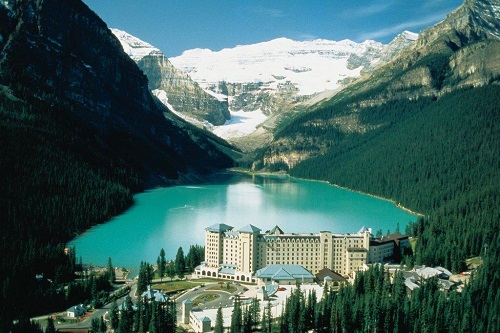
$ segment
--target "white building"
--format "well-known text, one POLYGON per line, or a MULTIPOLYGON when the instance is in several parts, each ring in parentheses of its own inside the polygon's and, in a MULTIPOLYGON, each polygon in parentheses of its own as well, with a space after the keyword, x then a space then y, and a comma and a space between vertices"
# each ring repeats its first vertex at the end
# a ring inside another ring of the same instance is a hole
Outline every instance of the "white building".
POLYGON ((71 308, 67 309, 67 317, 74 318, 78 318, 84 316, 87 311, 87 307, 82 304, 81 304, 70 307, 71 308))
POLYGON ((381 263, 389 261, 404 248, 409 246, 408 236, 394 234, 381 239, 374 239, 371 234, 371 230, 364 227, 356 233, 336 234, 325 230, 318 233, 286 233, 276 225, 272 230, 263 233, 256 226, 248 225, 238 230, 226 224, 215 224, 205 229, 205 260, 194 272, 199 276, 203 276, 248 282, 257 282, 254 273, 258 270, 271 265, 300 265, 315 275, 325 267, 344 276, 350 275, 354 272, 366 269, 366 265, 370 263, 381 263))

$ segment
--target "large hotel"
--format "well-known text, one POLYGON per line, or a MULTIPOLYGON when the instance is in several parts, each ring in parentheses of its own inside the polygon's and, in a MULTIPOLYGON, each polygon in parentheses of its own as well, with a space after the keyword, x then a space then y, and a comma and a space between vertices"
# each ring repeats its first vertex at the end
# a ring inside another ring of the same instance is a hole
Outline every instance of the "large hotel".
POLYGON ((348 276, 353 272, 364 270, 367 264, 387 262, 401 255, 405 249, 410 247, 408 237, 400 234, 393 234, 386 237, 376 239, 371 235, 371 230, 364 227, 356 233, 350 234, 336 234, 325 230, 318 233, 286 233, 277 226, 270 230, 265 232, 253 225, 248 225, 238 230, 226 224, 215 224, 205 229, 205 260, 194 272, 199 276, 204 276, 248 282, 256 282, 255 272, 270 265, 299 265, 314 274, 325 268, 329 269, 343 276, 348 276))

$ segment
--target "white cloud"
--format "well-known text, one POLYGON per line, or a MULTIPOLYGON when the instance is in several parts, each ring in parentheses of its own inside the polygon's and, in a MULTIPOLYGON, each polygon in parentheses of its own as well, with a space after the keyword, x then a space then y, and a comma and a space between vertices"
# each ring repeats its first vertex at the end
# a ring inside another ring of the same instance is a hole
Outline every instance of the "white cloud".
POLYGON ((284 17, 286 16, 284 12, 282 10, 274 8, 261 7, 257 7, 252 10, 256 13, 267 17, 275 18, 284 17))
POLYGON ((394 5, 395 5, 395 1, 390 1, 386 0, 388 1, 383 1, 377 2, 367 6, 363 6, 355 8, 351 7, 347 10, 340 13, 341 16, 347 18, 351 18, 355 17, 360 18, 367 17, 379 14, 387 10, 394 5))
POLYGON ((444 19, 448 12, 439 13, 424 17, 420 19, 416 20, 411 20, 392 26, 384 28, 379 30, 362 33, 358 35, 357 40, 377 39, 380 38, 398 34, 404 30, 418 29, 422 27, 426 27, 431 25, 444 19))
MULTIPOLYGON (((357 9, 354 14, 359 17, 365 17, 374 15, 386 11, 389 7, 393 6, 391 2, 385 2, 383 3, 379 3, 357 9)), ((352 12, 351 15, 353 14, 352 12)))

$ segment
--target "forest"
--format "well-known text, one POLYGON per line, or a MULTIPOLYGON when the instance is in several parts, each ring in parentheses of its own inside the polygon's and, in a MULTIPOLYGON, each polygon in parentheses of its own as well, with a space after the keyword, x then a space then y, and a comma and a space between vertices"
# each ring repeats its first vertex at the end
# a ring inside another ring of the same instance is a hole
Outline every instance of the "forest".
MULTIPOLYGON (((332 115, 349 112, 349 108, 356 107, 365 125, 385 124, 380 129, 361 134, 350 134, 340 140, 331 139, 329 150, 301 163, 288 171, 291 175, 304 178, 325 180, 345 187, 389 198, 407 208, 425 215, 409 226, 407 230, 417 239, 414 260, 416 264, 439 265, 450 268, 455 272, 461 272, 465 267, 465 258, 479 255, 486 259, 484 265, 468 288, 461 295, 455 294, 444 297, 440 293, 430 290, 420 292, 428 294, 419 304, 425 306, 418 311, 409 304, 405 331, 481 331, 498 332, 498 311, 500 302, 498 256, 500 236, 500 144, 500 88, 497 84, 473 89, 463 89, 435 98, 422 98, 418 100, 392 101, 377 106, 361 106, 345 100, 328 106, 306 116, 307 120, 329 119, 332 115), (461 312, 464 319, 460 326, 452 325, 441 327, 444 319, 461 312), (434 309, 434 314, 424 312, 430 308, 434 309)), ((282 135, 298 135, 302 134, 303 118, 289 124, 291 131, 282 135)), ((321 139, 323 134, 330 130, 325 126, 313 130, 308 126, 309 135, 321 139)), ((336 331, 370 331, 365 327, 341 326, 336 331)), ((390 309, 380 309, 380 315, 390 315, 390 309)), ((367 318, 351 312, 351 319, 367 318)), ((416 302, 414 295, 404 302, 416 302)), ((331 135, 327 133, 325 141, 330 140, 331 135)), ((373 295, 369 288, 367 295, 373 295)))

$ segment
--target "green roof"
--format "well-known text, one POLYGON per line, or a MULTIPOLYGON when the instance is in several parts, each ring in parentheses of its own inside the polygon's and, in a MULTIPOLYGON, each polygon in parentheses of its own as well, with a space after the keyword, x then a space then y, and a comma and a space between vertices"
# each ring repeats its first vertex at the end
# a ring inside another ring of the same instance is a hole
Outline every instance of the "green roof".
POLYGON ((249 224, 238 230, 241 234, 241 232, 246 233, 254 233, 259 232, 262 230, 257 227, 253 225, 249 224))
POLYGON ((284 234, 283 230, 277 225, 275 227, 270 230, 269 234, 277 234, 279 235, 284 234))
POLYGON ((220 224, 215 224, 208 227, 205 230, 213 232, 224 232, 233 229, 233 227, 222 223, 220 224))
POLYGON ((286 280, 306 278, 315 278, 312 274, 300 265, 270 265, 266 267, 259 270, 254 275, 259 278, 269 278, 275 280, 286 280))

